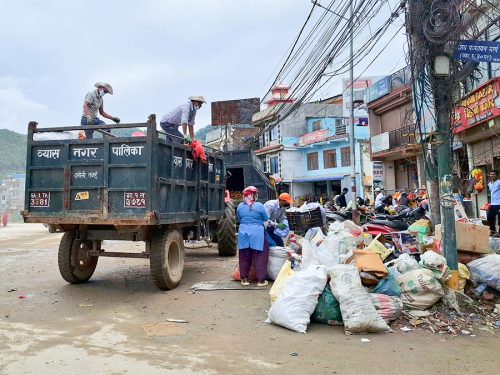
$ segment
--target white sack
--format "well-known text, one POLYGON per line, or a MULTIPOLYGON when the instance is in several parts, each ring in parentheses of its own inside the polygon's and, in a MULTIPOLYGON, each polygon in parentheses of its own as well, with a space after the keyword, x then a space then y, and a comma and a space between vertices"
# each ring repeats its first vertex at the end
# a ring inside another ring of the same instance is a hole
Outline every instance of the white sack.
POLYGON ((311 266, 306 269, 296 273, 287 280, 283 290, 277 300, 270 308, 266 322, 276 324, 300 333, 305 333, 308 325, 310 322, 310 318, 316 307, 318 300, 326 285, 327 279, 327 274, 324 268, 319 266, 311 266))
POLYGON ((329 269, 329 274, 331 278, 330 284, 332 292, 339 303, 346 333, 390 332, 391 330, 387 324, 378 314, 368 293, 362 285, 358 271, 354 265, 348 265, 342 264, 334 266, 329 269))
POLYGON ((269 247, 269 256, 267 269, 267 273, 268 277, 272 280, 276 280, 277 277, 283 265, 287 259, 288 255, 287 254, 287 249, 284 247, 275 246, 277 247, 269 247))

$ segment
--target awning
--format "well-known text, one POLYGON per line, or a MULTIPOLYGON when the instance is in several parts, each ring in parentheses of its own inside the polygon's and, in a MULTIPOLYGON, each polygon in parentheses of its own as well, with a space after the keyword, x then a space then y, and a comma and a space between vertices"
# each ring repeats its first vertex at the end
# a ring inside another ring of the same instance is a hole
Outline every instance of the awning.
POLYGON ((311 182, 330 181, 341 181, 345 176, 349 176, 347 175, 341 175, 339 176, 322 177, 318 176, 319 177, 301 178, 293 179, 292 182, 311 182))

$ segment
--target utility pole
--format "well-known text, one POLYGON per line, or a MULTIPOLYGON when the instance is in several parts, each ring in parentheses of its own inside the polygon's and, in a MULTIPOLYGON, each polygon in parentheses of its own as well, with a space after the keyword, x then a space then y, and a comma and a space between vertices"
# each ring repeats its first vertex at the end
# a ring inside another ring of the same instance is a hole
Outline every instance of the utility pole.
POLYGON ((355 156, 354 119, 354 66, 353 62, 354 50, 354 42, 353 31, 354 23, 353 0, 350 0, 350 20, 349 24, 350 34, 350 131, 349 135, 350 145, 350 154, 351 176, 352 211, 352 220, 359 225, 359 216, 357 211, 356 190, 356 179, 355 156))
POLYGON ((443 93, 451 93, 451 80, 449 76, 443 79, 435 78, 434 85, 434 97, 436 112, 436 137, 437 145, 439 193, 440 197, 441 219, 441 235, 443 247, 443 251, 448 265, 452 271, 452 279, 450 280, 452 289, 458 289, 458 257, 457 253, 454 211, 453 209, 454 205, 452 189, 452 170, 451 123, 450 119, 452 106, 452 98, 443 93))
POLYGON ((357 210, 356 191, 356 179, 355 156, 354 120, 354 66, 353 62, 354 54, 354 38, 353 34, 354 26, 354 11, 353 4, 354 0, 350 0, 350 18, 348 19, 336 12, 318 3, 318 0, 311 0, 312 3, 324 9, 349 22, 350 44, 350 123, 349 134, 350 148, 349 146, 350 154, 351 178, 352 210, 352 220, 359 225, 359 215, 357 210))
MULTIPOLYGON (((440 209, 441 228, 443 251, 451 271, 452 276, 447 285, 453 289, 458 290, 458 267, 454 211, 454 203, 452 191, 452 141, 451 120, 454 107, 453 97, 454 79, 452 72, 452 63, 447 51, 452 48, 458 37, 457 28, 460 19, 453 19, 461 16, 458 9, 453 9, 457 4, 450 3, 449 15, 446 17, 434 7, 437 0, 410 0, 409 5, 409 15, 407 19, 411 33, 410 37, 414 48, 411 52, 412 58, 413 79, 423 80, 431 86, 431 92, 424 95, 431 95, 432 99, 428 100, 420 94, 414 99, 434 103, 435 119, 436 123, 432 133, 434 137, 427 138, 426 133, 421 142, 432 142, 432 148, 437 151, 437 185, 439 193, 431 190, 432 196, 431 204, 433 214, 440 209)), ((435 171, 434 163, 426 158, 426 172, 433 175, 435 171)), ((438 215, 433 216, 434 224, 438 221, 438 215)))

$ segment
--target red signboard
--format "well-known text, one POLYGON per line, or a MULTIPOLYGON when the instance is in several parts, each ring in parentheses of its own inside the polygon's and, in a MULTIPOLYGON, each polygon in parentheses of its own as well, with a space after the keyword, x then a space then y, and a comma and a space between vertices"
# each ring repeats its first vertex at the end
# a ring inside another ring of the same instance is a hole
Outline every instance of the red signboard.
POLYGON ((326 129, 321 129, 323 130, 318 130, 313 132, 307 133, 301 136, 299 140, 299 146, 303 146, 315 143, 326 141, 328 130, 326 129))
POLYGON ((459 106, 455 109, 454 118, 454 132, 458 133, 480 124, 484 123, 500 115, 500 78, 494 78, 473 91, 461 100, 459 106))

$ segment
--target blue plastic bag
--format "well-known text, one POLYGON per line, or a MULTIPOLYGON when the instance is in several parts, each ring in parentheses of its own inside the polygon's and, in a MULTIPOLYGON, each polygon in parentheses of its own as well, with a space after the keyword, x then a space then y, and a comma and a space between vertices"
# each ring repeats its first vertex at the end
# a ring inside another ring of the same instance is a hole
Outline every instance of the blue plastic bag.
POLYGON ((371 292, 372 293, 384 294, 390 296, 394 296, 398 297, 402 294, 399 286, 396 280, 394 270, 392 268, 388 268, 389 274, 386 278, 380 280, 379 282, 371 292))

